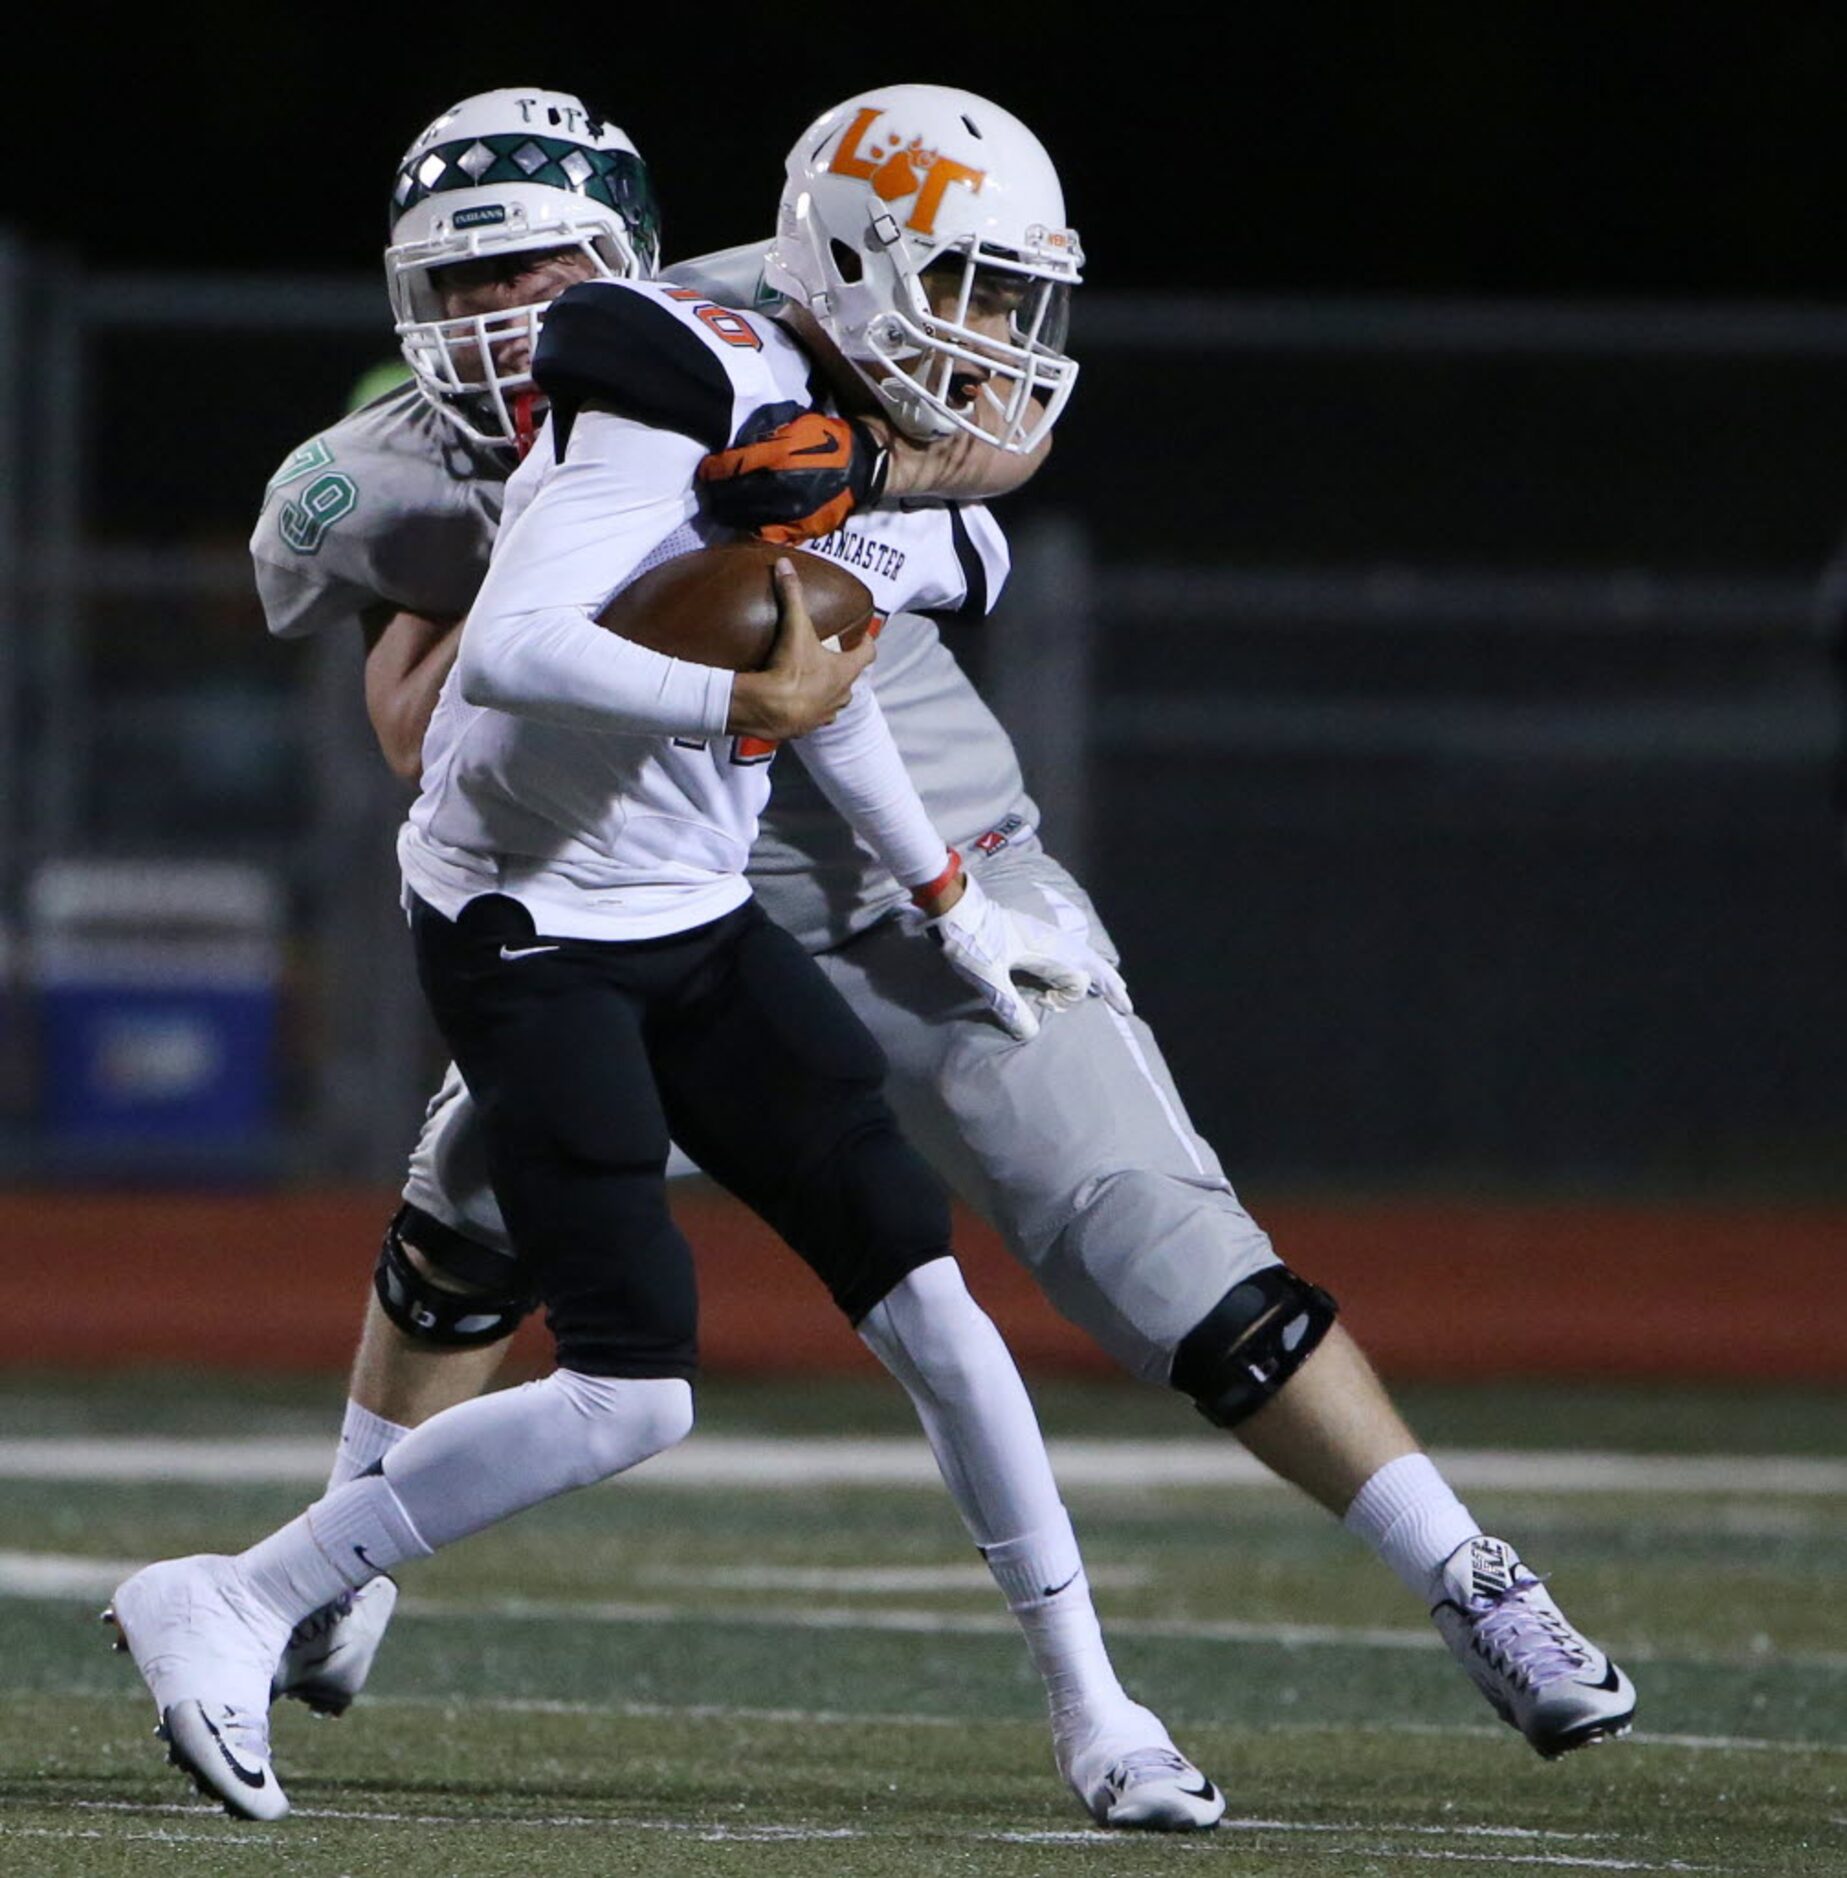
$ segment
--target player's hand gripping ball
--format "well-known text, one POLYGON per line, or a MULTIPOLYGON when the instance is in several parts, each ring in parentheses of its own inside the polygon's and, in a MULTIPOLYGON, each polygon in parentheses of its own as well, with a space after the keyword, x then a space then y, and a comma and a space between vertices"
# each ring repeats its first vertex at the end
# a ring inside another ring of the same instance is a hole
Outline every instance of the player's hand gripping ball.
POLYGON ((776 561, 787 557, 795 565, 817 637, 847 650, 858 643, 873 620, 873 597, 862 582, 832 560, 760 540, 746 540, 693 551, 652 568, 615 595, 598 618, 602 627, 667 656, 733 671, 759 671, 767 665, 776 640, 779 617, 773 572, 776 561))
POLYGON ((886 482, 889 452, 866 424, 785 403, 759 408, 741 428, 731 448, 708 455, 696 470, 707 512, 723 525, 760 534, 766 540, 790 545, 823 536, 839 528, 851 513, 877 504, 886 482))

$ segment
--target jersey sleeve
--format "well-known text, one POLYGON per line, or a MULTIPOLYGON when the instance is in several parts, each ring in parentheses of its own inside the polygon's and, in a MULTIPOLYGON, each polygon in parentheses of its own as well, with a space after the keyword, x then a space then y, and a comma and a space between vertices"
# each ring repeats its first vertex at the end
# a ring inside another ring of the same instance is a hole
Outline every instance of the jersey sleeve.
POLYGON ((568 290, 547 311, 533 363, 534 380, 550 399, 557 448, 565 447, 577 411, 592 405, 649 427, 672 431, 697 441, 704 453, 727 447, 739 412, 766 400, 765 394, 787 397, 787 374, 776 369, 793 343, 762 319, 704 299, 697 290, 658 282, 588 282, 568 290))
POLYGON ((266 558, 253 540, 253 575, 269 633, 277 639, 298 639, 357 624, 379 604, 378 596, 365 588, 318 571, 313 575, 266 558))
POLYGON ((1010 571, 1010 551, 1004 534, 984 505, 948 504, 945 509, 953 553, 954 576, 945 573, 937 585, 916 595, 906 606, 907 611, 925 614, 938 623, 975 624, 992 611, 1010 571))
POLYGON ((939 878, 949 863, 946 842, 931 820, 902 761, 870 683, 861 678, 847 705, 831 723, 792 743, 823 795, 873 849, 887 870, 904 886, 915 887, 939 878))
POLYGON ((290 640, 348 627, 380 611, 408 611, 441 620, 464 615, 487 566, 496 503, 486 493, 490 471, 480 468, 481 488, 455 480, 435 451, 390 433, 360 432, 350 422, 315 437, 291 454, 270 481, 249 545, 256 585, 271 635, 290 640))
POLYGON ((563 459, 553 467, 535 454, 519 474, 541 478, 529 502, 511 501, 518 518, 502 531, 489 570, 462 632, 456 678, 465 701, 573 728, 700 737, 722 736, 729 713, 732 673, 661 655, 602 629, 595 621, 610 598, 632 578, 650 551, 690 519, 696 508, 691 481, 701 448, 685 436, 600 411, 584 413, 563 459))

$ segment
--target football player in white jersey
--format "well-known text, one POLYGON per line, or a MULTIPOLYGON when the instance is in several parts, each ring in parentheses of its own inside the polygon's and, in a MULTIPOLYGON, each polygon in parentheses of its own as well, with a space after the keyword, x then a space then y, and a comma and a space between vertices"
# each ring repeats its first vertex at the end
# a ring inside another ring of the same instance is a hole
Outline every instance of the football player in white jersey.
MULTIPOLYGON (((911 942, 1026 1037, 1038 1028, 1013 975, 1032 977, 1054 1011, 1091 994, 1122 999, 1119 980, 1081 938, 992 903, 928 820, 861 673, 873 647, 834 655, 816 641, 790 564, 778 568, 785 624, 765 670, 735 674, 662 655, 599 629, 600 612, 638 573, 731 533, 700 515, 693 471, 757 409, 805 404, 813 361, 781 327, 667 283, 611 278, 572 286, 551 308, 531 371, 549 398, 549 426, 508 487, 508 514, 427 735, 423 787, 398 844, 424 992, 472 1092, 498 1199, 546 1308, 559 1365, 544 1381, 448 1408, 255 1548, 151 1565, 119 1586, 109 1614, 150 1688, 174 1759, 234 1814, 272 1820, 288 1810, 268 1754, 267 1707, 278 1662, 295 1626, 414 1559, 561 1492, 617 1475, 681 1439, 690 1427, 696 1317, 690 1253, 667 1212, 663 1175, 671 1135, 778 1230, 912 1397, 959 1510, 1018 1620, 1046 1685, 1060 1772, 1103 1824, 1188 1829, 1215 1825, 1224 1800, 1114 1677, 1024 1386, 950 1257, 947 1197, 902 1138, 883 1098, 881 1053, 796 941, 761 912, 742 877, 777 745, 788 739, 860 838, 907 887, 925 927, 911 942)), ((967 600, 961 522, 939 509, 869 517, 867 585, 885 610, 967 600)))
MULTIPOLYGON (((1510 1547, 1481 1533, 1398 1417, 1325 1295, 1282 1267, 1188 1119, 1152 1035, 1139 1019, 1089 1001, 1020 1047, 973 1001, 921 976, 894 916, 903 889, 855 848, 798 769, 785 763, 749 869, 758 898, 812 953, 887 1050, 889 1097, 911 1139, 1033 1270, 1056 1305, 1144 1379, 1172 1385, 1370 1544, 1427 1609, 1488 1700, 1545 1755, 1624 1730, 1634 1703, 1628 1679, 1568 1624, 1510 1547)), ((1080 262, 1049 162, 1023 125, 971 95, 929 86, 867 92, 821 118, 791 151, 771 272, 807 338, 838 358, 845 418, 751 426, 703 468, 713 512, 793 541, 827 529, 822 551, 852 555, 854 509, 901 493, 1000 493, 1043 454, 1051 397, 1068 394, 1072 367, 1056 342, 1061 300, 1080 262), (998 295, 1013 323, 1005 345, 966 328, 976 293, 998 295)), ((528 1296, 507 1247, 459 1082, 435 1103, 378 1271, 335 1474, 362 1469, 430 1412, 479 1388, 528 1296)), ((446 659, 446 625, 466 599, 417 606, 417 587, 385 578, 391 547, 471 502, 482 539, 510 458, 482 454, 444 483, 441 409, 471 395, 426 373, 423 400, 410 390, 328 434, 332 453, 379 460, 380 501, 336 520, 319 551, 353 565, 308 564, 279 527, 287 497, 273 495, 252 545, 273 630, 287 633, 382 612, 367 678, 376 727, 398 768, 414 765, 428 708, 415 661, 391 657, 397 633, 446 659), (426 487, 394 493, 386 470, 415 466, 426 487), (358 434, 368 422, 392 455, 358 434)), ((1114 950, 1081 889, 1043 850, 1011 746, 925 618, 903 614, 888 624, 871 681, 927 806, 995 899, 1084 933, 1108 957, 1114 950)), ((318 1628, 284 1674, 288 1691, 336 1707, 363 1681, 387 1599, 334 1616, 332 1662, 318 1628)), ((537 289, 513 279, 498 287, 508 307, 537 289)), ((754 299, 748 251, 733 297, 754 299)), ((978 551, 969 556, 971 589, 991 571, 978 551)))

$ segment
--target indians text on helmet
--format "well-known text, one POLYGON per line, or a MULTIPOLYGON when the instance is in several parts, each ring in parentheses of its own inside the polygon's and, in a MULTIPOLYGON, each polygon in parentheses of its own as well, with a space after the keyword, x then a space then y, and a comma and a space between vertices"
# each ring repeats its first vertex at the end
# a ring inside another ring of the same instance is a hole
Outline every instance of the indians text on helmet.
POLYGON ((921 147, 921 138, 913 137, 907 145, 896 138, 875 139, 861 154, 861 143, 883 112, 882 107, 867 106, 860 109, 842 137, 828 166, 831 172, 866 181, 883 202, 896 202, 915 193, 916 200, 905 225, 921 234, 932 235, 944 195, 951 184, 961 184, 979 193, 987 173, 921 147))

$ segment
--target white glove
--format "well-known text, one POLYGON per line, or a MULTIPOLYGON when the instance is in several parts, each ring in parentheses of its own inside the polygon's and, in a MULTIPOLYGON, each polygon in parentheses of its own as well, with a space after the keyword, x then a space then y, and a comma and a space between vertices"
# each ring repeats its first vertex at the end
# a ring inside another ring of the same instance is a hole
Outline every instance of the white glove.
POLYGON ((1040 1021, 1035 1001, 1057 1010, 1071 1008, 1087 995, 1100 995, 1125 1016, 1132 1008, 1122 978, 1082 935, 1001 905, 988 896, 972 876, 965 876, 964 893, 947 912, 924 923, 954 970, 979 993, 995 1017, 1016 1040, 1025 1041, 1037 1034, 1040 1021), (1035 995, 1013 982, 1017 973, 1039 981, 1044 989, 1035 995))

